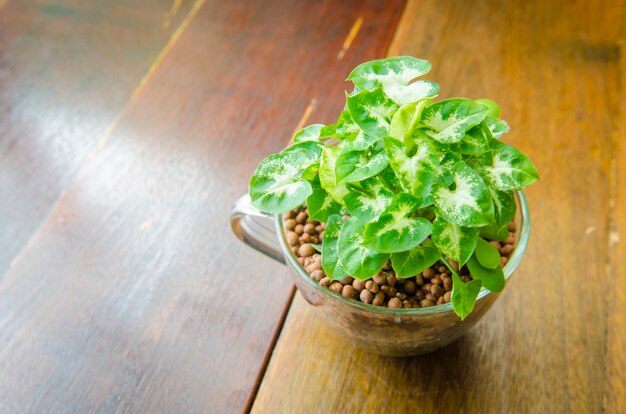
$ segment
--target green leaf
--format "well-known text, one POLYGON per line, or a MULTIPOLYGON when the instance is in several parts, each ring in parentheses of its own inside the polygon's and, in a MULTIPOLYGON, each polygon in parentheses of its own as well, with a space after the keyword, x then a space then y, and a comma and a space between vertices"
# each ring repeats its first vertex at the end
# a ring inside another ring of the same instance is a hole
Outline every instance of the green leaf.
POLYGON ((424 108, 428 103, 429 99, 423 99, 423 100, 402 105, 394 115, 393 115, 390 126, 390 136, 399 140, 407 147, 407 150, 411 150, 414 144, 412 137, 414 131, 420 120, 421 115, 424 108))
POLYGON ((510 235, 507 227, 509 222, 515 217, 516 209, 516 205, 513 191, 498 191, 490 187, 489 189, 494 205, 494 220, 488 225, 481 228, 481 236, 493 240, 504 240, 510 235))
POLYGON ((337 158, 341 152, 341 149, 336 147, 324 147, 321 158, 321 161, 319 169, 320 182, 322 187, 329 193, 334 200, 343 205, 345 196, 349 191, 345 183, 339 183, 335 171, 337 158))
POLYGON ((319 180, 319 176, 316 176, 312 183, 312 194, 307 199, 307 203, 309 216, 312 220, 316 220, 322 222, 326 222, 329 216, 335 214, 340 214, 343 206, 337 202, 322 188, 319 180))
POLYGON ((312 192, 311 184, 303 178, 302 174, 314 166, 318 161, 322 149, 316 142, 302 142, 291 146, 279 153, 269 156, 259 164, 250 181, 249 191, 252 202, 254 206, 265 212, 275 214, 281 213, 302 205, 306 199, 312 192))
POLYGON ((315 124, 307 126, 298 132, 293 136, 293 142, 295 143, 307 141, 319 141, 320 137, 321 130, 324 128, 324 124, 315 124))
POLYGON ((357 217, 350 217, 344 224, 340 232, 338 245, 340 262, 349 275, 362 280, 372 277, 380 271, 389 258, 389 254, 375 252, 362 245, 364 225, 357 217))
POLYGON ((495 152, 492 166, 485 167, 486 177, 492 187, 495 189, 503 191, 510 190, 519 190, 535 182, 539 177, 536 168, 527 156, 512 146, 496 141, 493 148, 495 152))
POLYGON ((391 203, 383 212, 379 217, 365 226, 364 238, 363 245, 375 251, 383 253, 394 253, 408 250, 418 245, 430 235, 432 230, 432 224, 427 220, 421 217, 412 217, 410 214, 417 210, 420 205, 420 201, 407 193, 403 193, 396 196, 391 203))
POLYGON ((472 127, 477 125, 484 120, 488 110, 489 109, 470 100, 456 98, 438 102, 428 107, 423 111, 422 118, 422 124, 432 129, 426 133, 437 141, 446 144, 460 142, 463 138, 466 132, 472 127))
POLYGON ((458 143, 451 145, 451 150, 455 151, 461 154, 471 155, 482 154, 490 150, 490 144, 493 140, 491 133, 487 127, 481 124, 468 130, 462 140, 458 143))
POLYGON ((346 97, 348 109, 353 120, 365 133, 373 136, 380 137, 387 135, 390 130, 390 123, 393 115, 398 107, 392 100, 388 98, 379 87, 371 91, 363 90, 356 94, 351 96, 347 95, 346 97))
POLYGON ((438 261, 440 257, 438 250, 432 247, 428 247, 420 245, 410 250, 392 254, 391 257, 392 266, 399 278, 405 278, 415 276, 438 261))
POLYGON ((342 151, 336 161, 336 176, 339 182, 350 182, 361 181, 376 175, 386 168, 389 164, 389 160, 383 148, 377 150, 349 151, 342 151))
POLYGON ((338 215, 331 215, 328 218, 324 232, 324 236, 322 242, 322 266, 327 276, 332 280, 337 280, 342 279, 348 275, 339 261, 338 250, 338 239, 343 224, 342 216, 338 215))
POLYGON ((356 134, 362 130, 354 122, 348 110, 343 110, 336 124, 336 133, 340 135, 345 136, 356 134))
POLYGON ((456 314, 463 320, 472 312, 478 295, 482 286, 482 282, 479 280, 473 280, 468 283, 464 283, 457 274, 453 273, 452 277, 453 283, 453 287, 451 295, 451 300, 453 308, 456 314))
POLYGON ((487 115, 493 117, 498 117, 501 111, 500 107, 499 106, 495 101, 485 98, 481 98, 474 101, 475 102, 488 108, 488 110, 487 115))
POLYGON ((480 227, 488 224, 494 219, 493 203, 487 186, 484 182, 479 174, 463 162, 458 162, 455 166, 453 175, 455 187, 452 191, 448 187, 442 186, 436 188, 433 195, 437 213, 451 223, 469 227, 480 227))
POLYGON ((402 184, 410 193, 423 200, 430 194, 434 177, 438 162, 437 157, 429 146, 425 144, 418 145, 415 155, 409 157, 406 152, 406 147, 399 141, 393 138, 385 138, 384 145, 391 167, 402 184))
POLYGON ((359 183, 358 185, 350 184, 350 192, 344 198, 345 203, 350 215, 361 219, 364 223, 368 222, 373 218, 379 216, 391 202, 393 198, 393 193, 382 183, 376 178, 370 178, 359 183))
POLYGON ((492 134, 494 138, 498 138, 502 135, 510 130, 510 128, 506 122, 490 116, 487 116, 483 122, 488 128, 492 134))
POLYGON ((482 265, 477 258, 476 254, 471 257, 467 263, 468 268, 472 276, 476 280, 480 280, 485 288, 492 292, 499 292, 505 287, 505 278, 502 270, 498 265, 494 268, 489 268, 482 265))
POLYGON ((400 56, 366 62, 354 69, 347 79, 353 81, 357 88, 364 90, 371 90, 380 85, 389 97, 401 104, 413 102, 426 97, 436 96, 440 87, 434 83, 426 81, 419 81, 411 83, 414 79, 429 72, 431 65, 428 61, 408 56, 400 56))
POLYGON ((479 237, 474 254, 476 258, 481 265, 486 268, 493 269, 499 267, 501 257, 497 249, 486 241, 479 237))
POLYGON ((479 228, 464 227, 454 224, 448 222, 441 217, 437 217, 433 222, 432 235, 432 241, 439 250, 448 257, 458 262, 462 266, 470 257, 474 251, 478 240, 479 232, 479 228))

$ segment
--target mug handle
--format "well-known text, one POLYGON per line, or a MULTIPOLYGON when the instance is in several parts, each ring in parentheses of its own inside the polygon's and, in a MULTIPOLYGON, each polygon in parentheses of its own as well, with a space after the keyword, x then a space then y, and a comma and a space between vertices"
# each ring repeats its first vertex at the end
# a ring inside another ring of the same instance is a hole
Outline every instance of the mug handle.
POLYGON ((252 205, 249 194, 246 193, 237 200, 233 208, 230 221, 232 230, 236 237, 249 246, 271 258, 283 264, 287 264, 277 238, 277 234, 274 228, 272 215, 262 212, 252 205))

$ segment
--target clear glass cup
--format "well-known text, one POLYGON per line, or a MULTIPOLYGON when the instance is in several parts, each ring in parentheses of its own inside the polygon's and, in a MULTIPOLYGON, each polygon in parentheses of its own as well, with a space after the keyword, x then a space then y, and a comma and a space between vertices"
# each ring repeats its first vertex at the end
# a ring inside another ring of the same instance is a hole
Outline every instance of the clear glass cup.
MULTIPOLYGON (((454 341, 464 334, 488 311, 499 295, 483 288, 479 294, 473 312, 463 321, 453 312, 451 303, 424 308, 392 309, 365 304, 345 297, 319 285, 297 261, 287 244, 281 215, 272 216, 261 212, 251 205, 249 196, 245 194, 236 202, 231 218, 231 224, 234 234, 248 245, 291 268, 291 274, 298 289, 307 302, 313 306, 316 312, 330 327, 367 350, 381 355, 400 356, 417 355, 433 351, 454 341)), ((515 248, 503 270, 507 282, 524 256, 530 235, 530 217, 525 197, 522 191, 518 191, 515 196, 518 207, 516 216, 517 232, 515 248)))

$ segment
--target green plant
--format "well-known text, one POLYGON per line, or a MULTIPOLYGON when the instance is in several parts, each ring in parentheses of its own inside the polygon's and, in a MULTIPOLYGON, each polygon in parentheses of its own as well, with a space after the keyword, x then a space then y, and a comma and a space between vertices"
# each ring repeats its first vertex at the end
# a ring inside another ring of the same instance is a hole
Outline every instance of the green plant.
POLYGON ((463 319, 471 312, 481 287, 498 292, 504 287, 504 275, 500 268, 498 251, 483 239, 502 240, 508 236, 507 225, 514 216, 516 207, 513 191, 525 187, 539 178, 531 161, 517 149, 498 140, 510 127, 499 117, 499 106, 490 100, 449 99, 438 102, 432 102, 439 90, 438 84, 416 78, 427 73, 431 67, 428 61, 405 56, 366 62, 357 67, 347 78, 355 84, 354 92, 346 95, 346 106, 334 125, 310 125, 294 135, 292 145, 281 152, 270 156, 260 163, 250 182, 250 195, 254 205, 265 212, 279 214, 307 203, 311 219, 328 223, 321 250, 324 272, 332 279, 340 279, 349 275, 359 279, 373 277, 389 259, 399 278, 413 276, 440 260, 451 270, 453 276, 452 305, 456 313, 463 319), (448 259, 467 266, 475 279, 464 284, 448 259), (340 216, 347 213, 352 217, 344 222, 340 216))

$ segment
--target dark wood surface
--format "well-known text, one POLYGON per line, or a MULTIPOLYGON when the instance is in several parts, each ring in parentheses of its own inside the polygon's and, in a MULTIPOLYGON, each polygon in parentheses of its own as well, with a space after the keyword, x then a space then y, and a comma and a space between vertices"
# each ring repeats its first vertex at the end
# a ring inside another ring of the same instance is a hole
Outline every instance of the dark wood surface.
POLYGON ((534 159, 542 179, 527 190, 532 220, 530 243, 523 262, 493 309, 469 334, 445 348, 428 355, 404 359, 378 357, 358 349, 322 324, 299 294, 292 305, 253 407, 253 412, 291 412, 574 413, 626 413, 626 274, 624 270, 626 213, 625 67, 624 62, 625 4, 618 1, 553 2, 549 1, 502 2, 482 1, 471 2, 411 0, 408 4, 388 54, 410 54, 432 60, 434 69, 427 77, 442 84, 442 96, 490 97, 501 104, 503 116, 513 128, 506 138, 534 159))
POLYGON ((0 10, 0 267, 0 412, 241 412, 250 404, 292 292, 286 269, 245 248, 230 233, 228 218, 233 201, 247 189, 247 179, 260 159, 284 146, 294 128, 304 120, 328 122, 341 109, 343 80, 355 64, 385 54, 403 7, 403 2, 349 1, 286 1, 56 2, 9 0, 0 10))

